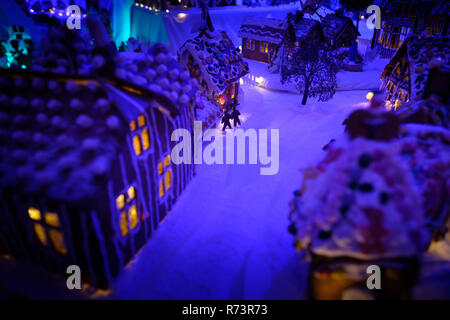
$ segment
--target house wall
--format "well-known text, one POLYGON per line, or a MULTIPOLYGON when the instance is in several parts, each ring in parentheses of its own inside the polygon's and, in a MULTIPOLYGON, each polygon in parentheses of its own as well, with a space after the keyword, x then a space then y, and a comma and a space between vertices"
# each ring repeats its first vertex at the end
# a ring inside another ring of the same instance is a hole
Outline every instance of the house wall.
MULTIPOLYGON (((262 44, 263 46, 263 41, 255 40, 246 38, 242 38, 242 50, 244 57, 249 59, 258 61, 266 63, 270 63, 270 51, 275 49, 277 45, 273 43, 269 42, 264 42, 265 43, 267 44, 267 52, 262 52, 261 50, 262 44), (249 41, 254 41, 254 46, 249 44, 249 41)), ((265 49, 262 49, 263 50, 265 51, 265 49)))
POLYGON ((344 29, 338 36, 335 43, 334 43, 333 47, 337 48, 340 47, 349 47, 351 46, 353 41, 357 39, 357 36, 353 28, 349 25, 347 25, 344 29))
POLYGON ((18 259, 32 262, 51 272, 58 273, 64 277, 68 266, 74 264, 81 268, 82 281, 90 283, 99 288, 107 288, 112 279, 117 276, 122 268, 132 259, 171 210, 177 198, 194 175, 194 166, 189 164, 175 165, 170 163, 173 174, 172 187, 161 199, 159 195, 159 179, 157 166, 164 156, 169 154, 175 142, 170 142, 170 135, 175 128, 184 128, 192 132, 192 117, 189 107, 182 108, 178 117, 172 118, 163 114, 154 107, 148 106, 146 117, 151 133, 152 152, 136 158, 130 135, 123 137, 119 154, 113 165, 109 179, 102 182, 98 191, 92 199, 86 199, 80 203, 68 203, 52 201, 45 198, 27 196, 15 190, 9 192, 3 191, 0 196, 0 241, 4 251, 12 254, 18 259), (139 224, 125 236, 121 236, 120 221, 120 211, 116 206, 116 199, 119 194, 126 192, 131 185, 135 186, 137 210, 139 218, 139 224), (43 216, 46 211, 58 213, 60 224, 59 230, 63 236, 66 253, 62 254, 56 251, 49 239, 48 233, 50 229, 44 222, 31 220, 27 211, 30 206, 39 209, 43 216), (47 244, 43 245, 33 229, 36 223, 42 225, 46 233, 47 244))
POLYGON ((400 47, 409 33, 420 34, 424 31, 429 35, 446 35, 448 32, 448 16, 436 16, 430 15, 432 4, 431 2, 426 3, 417 1, 393 1, 392 7, 389 13, 385 13, 385 17, 382 23, 382 29, 374 33, 374 39, 373 44, 378 46, 381 58, 391 58, 400 47))

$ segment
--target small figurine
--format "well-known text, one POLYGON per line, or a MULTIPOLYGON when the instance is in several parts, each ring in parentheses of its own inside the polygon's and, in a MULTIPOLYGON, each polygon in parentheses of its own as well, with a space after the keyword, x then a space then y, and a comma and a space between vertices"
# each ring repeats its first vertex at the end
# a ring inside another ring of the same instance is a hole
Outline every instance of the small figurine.
POLYGON ((241 124, 239 117, 240 113, 234 106, 233 109, 233 110, 231 114, 231 118, 233 119, 234 123, 234 127, 236 127, 238 123, 240 126, 241 124))
POLYGON ((230 114, 226 111, 225 111, 222 119, 221 122, 222 123, 224 124, 222 130, 222 131, 226 131, 225 130, 227 126, 231 129, 232 128, 230 122, 231 118, 230 114))

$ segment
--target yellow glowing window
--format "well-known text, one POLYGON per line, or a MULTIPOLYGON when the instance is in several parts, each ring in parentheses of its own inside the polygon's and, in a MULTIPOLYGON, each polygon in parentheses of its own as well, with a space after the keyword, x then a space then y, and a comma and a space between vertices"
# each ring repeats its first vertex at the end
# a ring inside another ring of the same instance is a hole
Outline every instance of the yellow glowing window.
POLYGON ((150 140, 149 135, 149 131, 146 127, 146 129, 143 129, 142 131, 141 138, 142 136, 143 149, 146 150, 150 148, 150 140))
POLYGON ((49 237, 53 247, 57 252, 63 255, 65 255, 67 253, 67 249, 65 245, 63 234, 59 231, 54 229, 51 229, 49 232, 49 237))
POLYGON ((163 197, 165 193, 163 179, 160 179, 159 184, 159 196, 162 197, 163 197))
POLYGON ((29 207, 28 210, 28 214, 31 219, 36 221, 41 220, 41 212, 37 209, 33 207, 29 207))
POLYGON ((128 196, 128 199, 130 200, 134 199, 136 195, 135 190, 136 189, 132 186, 130 187, 129 188, 127 192, 128 196))
POLYGON ((34 227, 34 231, 37 237, 41 243, 43 245, 47 245, 47 239, 44 227, 40 224, 36 223, 32 226, 34 227))
POLYGON ((165 184, 166 190, 170 189, 172 185, 172 171, 170 168, 165 174, 165 184))
POLYGON ((163 168, 163 164, 164 163, 160 162, 158 164, 158 173, 160 176, 163 172, 164 166, 163 168))
POLYGON ((60 227, 60 223, 59 218, 57 213, 50 212, 46 212, 44 216, 45 222, 48 225, 54 227, 60 227))
POLYGON ((129 210, 130 227, 133 229, 137 227, 139 221, 138 218, 137 210, 136 205, 133 205, 129 210))
POLYGON ((136 155, 140 155, 142 153, 142 149, 141 142, 138 134, 133 137, 133 147, 135 151, 136 155))
POLYGON ((256 49, 255 48, 255 41, 253 40, 248 39, 247 42, 246 47, 247 45, 247 49, 252 50, 256 49))
POLYGON ((129 231, 128 230, 128 225, 127 214, 125 211, 121 213, 120 222, 120 229, 122 237, 127 235, 129 231))
POLYGON ((135 122, 134 120, 130 122, 130 129, 131 131, 135 131, 137 129, 136 120, 135 122))
POLYGON ((170 155, 166 155, 164 161, 164 166, 167 168, 170 164, 170 155))
POLYGON ((260 52, 265 53, 269 52, 268 51, 268 42, 262 41, 260 47, 260 52))
POLYGON ((139 117, 138 115, 138 123, 139 127, 143 127, 146 123, 146 120, 144 115, 140 115, 139 117))
POLYGON ((121 210, 125 205, 125 196, 122 194, 120 195, 116 198, 116 206, 118 210, 121 210))

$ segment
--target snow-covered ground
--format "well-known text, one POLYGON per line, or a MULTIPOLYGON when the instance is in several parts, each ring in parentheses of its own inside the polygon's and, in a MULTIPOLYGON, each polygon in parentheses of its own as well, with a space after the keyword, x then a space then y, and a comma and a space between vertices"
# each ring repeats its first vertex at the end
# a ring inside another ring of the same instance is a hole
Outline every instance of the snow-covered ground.
POLYGON ((365 101, 365 91, 338 92, 331 101, 318 103, 311 100, 304 106, 300 106, 300 95, 276 92, 244 85, 245 100, 241 108, 244 129, 255 128, 279 129, 280 153, 279 173, 272 176, 260 176, 259 165, 198 165, 198 174, 185 191, 170 214, 149 242, 118 278, 111 297, 129 299, 296 299, 305 297, 307 266, 300 263, 300 258, 293 246, 293 239, 287 230, 288 203, 294 190, 300 186, 301 178, 299 169, 312 161, 316 161, 323 153, 322 147, 332 138, 342 134, 342 122, 358 103, 365 101))
MULTIPOLYGON (((372 61, 367 61, 363 66, 363 72, 359 72, 341 71, 337 73, 337 91, 360 90, 372 91, 378 89, 381 83, 380 78, 385 66, 389 61, 388 59, 377 58, 372 61)), ((252 60, 246 59, 249 64, 250 73, 243 79, 246 82, 258 83, 261 87, 272 89, 296 93, 297 91, 294 85, 289 83, 282 85, 280 81, 280 73, 269 73, 267 69, 268 64, 252 60)))

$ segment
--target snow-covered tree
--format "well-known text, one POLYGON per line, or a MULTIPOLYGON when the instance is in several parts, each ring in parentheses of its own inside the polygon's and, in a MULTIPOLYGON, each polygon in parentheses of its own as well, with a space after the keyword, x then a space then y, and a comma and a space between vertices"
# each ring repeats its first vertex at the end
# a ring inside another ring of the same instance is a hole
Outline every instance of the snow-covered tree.
POLYGON ((288 81, 295 84, 300 93, 303 93, 302 105, 306 104, 308 97, 318 97, 318 101, 326 101, 332 98, 336 90, 336 74, 339 68, 339 59, 337 53, 328 49, 322 45, 310 48, 296 48, 290 57, 286 60, 286 64, 281 73, 281 81, 283 84, 288 81))

